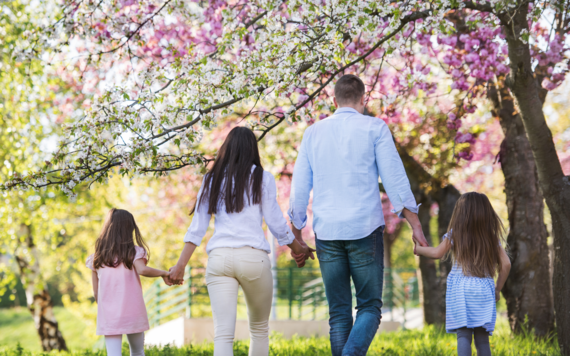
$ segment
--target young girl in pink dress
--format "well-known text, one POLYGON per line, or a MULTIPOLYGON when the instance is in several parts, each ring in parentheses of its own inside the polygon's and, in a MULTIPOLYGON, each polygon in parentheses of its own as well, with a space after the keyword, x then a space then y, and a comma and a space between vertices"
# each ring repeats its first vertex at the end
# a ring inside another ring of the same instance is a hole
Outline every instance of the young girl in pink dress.
POLYGON ((109 213, 101 233, 96 242, 94 254, 89 256, 86 264, 92 271, 92 279, 94 296, 98 305, 97 324, 97 335, 104 335, 108 356, 121 356, 122 335, 126 333, 129 343, 131 356, 144 356, 144 331, 149 329, 148 320, 139 276, 168 278, 169 272, 152 268, 146 266, 149 258, 148 248, 143 240, 132 214, 125 210, 117 209, 112 209, 109 213))

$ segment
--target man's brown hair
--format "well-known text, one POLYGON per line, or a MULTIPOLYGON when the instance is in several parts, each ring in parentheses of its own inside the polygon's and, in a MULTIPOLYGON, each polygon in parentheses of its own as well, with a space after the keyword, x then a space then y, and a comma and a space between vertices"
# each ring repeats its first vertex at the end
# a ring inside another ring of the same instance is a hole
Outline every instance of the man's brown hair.
POLYGON ((334 92, 338 105, 347 104, 355 104, 359 102, 362 97, 365 93, 365 87, 363 82, 358 76, 350 74, 342 76, 336 83, 334 90, 334 92))
POLYGON ((448 235, 452 244, 451 248, 453 259, 462 269, 465 275, 484 278, 494 276, 501 267, 500 253, 504 232, 504 227, 501 220, 494 210, 486 195, 475 192, 470 192, 462 195, 458 200, 455 206, 448 229, 448 235))

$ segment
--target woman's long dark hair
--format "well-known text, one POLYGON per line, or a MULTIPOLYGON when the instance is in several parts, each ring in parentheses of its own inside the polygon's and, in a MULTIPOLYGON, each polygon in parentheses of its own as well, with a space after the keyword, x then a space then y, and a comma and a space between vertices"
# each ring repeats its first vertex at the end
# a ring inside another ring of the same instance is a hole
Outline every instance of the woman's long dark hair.
POLYGON ((216 214, 218 210, 220 201, 223 199, 227 213, 237 213, 242 211, 245 205, 244 196, 246 194, 249 204, 261 204, 263 172, 256 138, 253 132, 245 127, 235 127, 229 133, 221 147, 211 169, 205 176, 202 193, 196 205, 192 210, 190 214, 207 199, 209 204, 208 209, 208 214, 216 214), (255 170, 251 171, 251 166, 255 164, 255 170))
POLYGON ((101 233, 96 242, 93 263, 93 267, 96 269, 106 266, 115 268, 123 263, 127 269, 132 269, 134 260, 136 253, 134 240, 136 244, 144 249, 147 254, 147 262, 150 257, 148 248, 141 235, 141 234, 132 214, 125 210, 112 208, 109 212, 101 233))

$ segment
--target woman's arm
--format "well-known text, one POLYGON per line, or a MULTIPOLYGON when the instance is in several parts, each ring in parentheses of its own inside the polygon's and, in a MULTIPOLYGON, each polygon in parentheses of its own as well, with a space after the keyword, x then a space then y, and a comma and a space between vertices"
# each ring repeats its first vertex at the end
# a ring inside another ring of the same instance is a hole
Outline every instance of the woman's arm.
POLYGON ((449 239, 445 239, 436 247, 429 247, 419 246, 415 243, 414 250, 415 254, 426 257, 434 259, 439 259, 443 257, 449 250, 451 246, 449 239))
POLYGON ((94 297, 96 302, 98 302, 98 284, 99 280, 98 279, 98 275, 96 271, 92 271, 92 284, 94 297))
POLYGON ((133 262, 136 271, 138 274, 147 277, 167 277, 169 274, 169 272, 162 270, 160 270, 150 267, 147 266, 144 259, 138 259, 133 262))
POLYGON ((509 258, 505 250, 501 247, 500 257, 502 266, 498 276, 496 284, 495 293, 496 301, 499 301, 500 297, 500 293, 505 283, 510 271, 511 267, 511 263, 509 258))
POLYGON ((184 270, 189 260, 193 254, 197 246, 191 242, 186 242, 177 263, 174 267, 170 268, 170 280, 177 284, 183 284, 184 270))
POLYGON ((277 189, 273 175, 267 172, 264 172, 263 190, 261 207, 263 216, 270 232, 277 240, 280 246, 286 245, 291 249, 293 257, 297 260, 297 256, 302 261, 302 265, 297 261, 299 267, 303 266, 305 260, 309 258, 314 259, 313 249, 307 246, 303 240, 299 230, 293 225, 293 229, 299 233, 292 232, 288 226, 277 200, 277 189))

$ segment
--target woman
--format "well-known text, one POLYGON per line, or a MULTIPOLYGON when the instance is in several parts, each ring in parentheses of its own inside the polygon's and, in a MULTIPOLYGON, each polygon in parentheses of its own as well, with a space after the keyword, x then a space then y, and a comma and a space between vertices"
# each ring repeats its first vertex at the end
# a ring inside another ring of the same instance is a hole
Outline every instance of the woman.
POLYGON ((269 258, 270 248, 262 228, 263 218, 280 245, 288 245, 296 255, 302 254, 314 258, 311 249, 297 241, 289 228, 276 200, 276 185, 273 175, 262 169, 256 138, 250 128, 236 127, 229 134, 220 149, 212 168, 205 176, 193 211, 194 217, 184 239, 185 245, 177 264, 171 271, 171 280, 182 281, 184 268, 206 232, 212 215, 215 215, 215 230, 205 249, 209 256, 206 272, 206 281, 212 309, 215 330, 214 345, 214 356, 224 356, 233 355, 233 343, 237 310, 238 285, 244 291, 248 312, 251 341, 249 351, 250 356, 264 356, 269 354, 268 321, 272 302, 273 284, 269 258))

